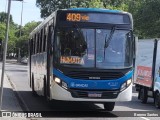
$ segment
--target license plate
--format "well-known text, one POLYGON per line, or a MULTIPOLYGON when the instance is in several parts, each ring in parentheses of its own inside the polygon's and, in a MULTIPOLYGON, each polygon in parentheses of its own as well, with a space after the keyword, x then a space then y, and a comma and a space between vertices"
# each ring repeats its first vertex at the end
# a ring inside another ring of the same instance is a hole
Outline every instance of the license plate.
POLYGON ((94 98, 98 98, 102 97, 102 93, 90 92, 88 93, 88 97, 94 98))

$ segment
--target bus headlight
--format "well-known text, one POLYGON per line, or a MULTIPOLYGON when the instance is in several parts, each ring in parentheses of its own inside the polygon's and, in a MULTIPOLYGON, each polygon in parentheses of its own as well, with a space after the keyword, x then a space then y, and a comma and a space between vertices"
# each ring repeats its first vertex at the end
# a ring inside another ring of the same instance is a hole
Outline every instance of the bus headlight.
POLYGON ((56 77, 54 78, 56 79, 54 79, 56 83, 65 89, 69 88, 68 87, 67 83, 66 83, 60 79, 56 77))
POLYGON ((132 79, 128 79, 130 80, 127 80, 127 86, 128 86, 132 83, 132 79))
POLYGON ((61 82, 61 80, 60 79, 56 77, 55 80, 56 83, 60 84, 61 82))
POLYGON ((120 91, 122 91, 128 87, 132 82, 132 79, 130 79, 128 80, 121 85, 120 91))

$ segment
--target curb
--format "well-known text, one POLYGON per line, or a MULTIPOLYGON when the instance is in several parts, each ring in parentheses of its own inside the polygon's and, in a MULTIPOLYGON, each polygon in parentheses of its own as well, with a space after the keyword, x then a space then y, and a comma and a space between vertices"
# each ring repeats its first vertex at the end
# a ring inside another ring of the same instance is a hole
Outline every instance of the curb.
POLYGON ((8 75, 6 75, 9 82, 12 87, 12 88, 14 92, 14 94, 17 99, 22 110, 22 111, 26 111, 29 112, 29 108, 28 108, 20 94, 18 93, 15 86, 17 86, 13 83, 12 83, 8 75))

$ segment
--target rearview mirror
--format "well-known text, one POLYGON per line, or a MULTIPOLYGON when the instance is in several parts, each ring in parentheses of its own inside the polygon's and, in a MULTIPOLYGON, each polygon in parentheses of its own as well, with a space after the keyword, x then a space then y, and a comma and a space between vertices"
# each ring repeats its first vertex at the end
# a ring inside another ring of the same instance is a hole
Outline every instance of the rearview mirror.
POLYGON ((137 53, 138 49, 137 51, 138 40, 138 36, 134 35, 133 36, 133 55, 134 59, 136 59, 137 53))

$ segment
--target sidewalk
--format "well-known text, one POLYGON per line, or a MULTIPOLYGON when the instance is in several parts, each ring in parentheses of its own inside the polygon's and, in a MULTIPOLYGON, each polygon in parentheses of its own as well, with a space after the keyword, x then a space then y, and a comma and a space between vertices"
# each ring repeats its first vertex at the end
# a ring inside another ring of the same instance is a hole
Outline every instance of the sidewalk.
MULTIPOLYGON (((4 77, 3 92, 2 107, 2 112, 7 111, 9 112, 14 111, 23 111, 16 97, 14 92, 15 92, 12 87, 9 80, 8 79, 5 73, 4 77)), ((0 61, 0 83, 1 85, 1 80, 2 68, 2 64, 0 61)), ((5 118, 2 118, 0 117, 1 120, 3 119, 4 120, 13 119, 11 118, 7 118, 9 117, 5 118)), ((19 120, 25 119, 23 118, 16 118, 16 120, 18 119, 19 120)))
POLYGON ((6 59, 6 63, 18 64, 17 63, 17 59, 6 59))
POLYGON ((17 62, 17 59, 8 59, 7 58, 6 63, 16 64, 23 65, 27 65, 27 63, 19 62, 17 62))

